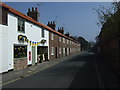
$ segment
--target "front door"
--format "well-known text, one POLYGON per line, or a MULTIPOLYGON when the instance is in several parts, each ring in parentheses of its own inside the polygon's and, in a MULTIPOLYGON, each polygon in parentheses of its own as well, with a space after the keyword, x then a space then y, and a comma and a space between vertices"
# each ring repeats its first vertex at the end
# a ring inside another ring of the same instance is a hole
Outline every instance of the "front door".
POLYGON ((32 46, 32 65, 35 65, 36 56, 35 58, 36 54, 36 51, 35 46, 32 46))
POLYGON ((65 48, 65 56, 67 56, 67 48, 65 48))
POLYGON ((57 59, 57 46, 55 49, 55 56, 57 59))

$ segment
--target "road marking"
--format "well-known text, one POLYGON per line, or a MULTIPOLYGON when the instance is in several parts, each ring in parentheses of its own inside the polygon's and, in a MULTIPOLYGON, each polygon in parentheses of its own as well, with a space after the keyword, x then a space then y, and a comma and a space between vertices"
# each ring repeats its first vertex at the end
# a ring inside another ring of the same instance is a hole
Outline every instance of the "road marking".
POLYGON ((102 78, 98 69, 95 57, 94 55, 93 58, 96 70, 97 76, 99 82, 100 88, 101 90, 105 90, 102 78))

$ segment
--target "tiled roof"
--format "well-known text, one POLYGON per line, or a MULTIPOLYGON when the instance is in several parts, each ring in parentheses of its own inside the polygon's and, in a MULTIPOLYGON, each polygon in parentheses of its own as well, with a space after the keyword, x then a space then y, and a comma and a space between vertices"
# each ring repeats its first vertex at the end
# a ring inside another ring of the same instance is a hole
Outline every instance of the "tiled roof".
POLYGON ((10 12, 25 19, 31 22, 43 27, 50 31, 55 33, 66 38, 75 42, 79 42, 69 37, 64 35, 65 34, 62 34, 59 32, 55 30, 54 30, 51 28, 41 23, 36 21, 30 17, 22 13, 7 5, 3 3, 1 4, 0 5, 2 5, 2 7, 4 7, 8 9, 9 11, 10 12))

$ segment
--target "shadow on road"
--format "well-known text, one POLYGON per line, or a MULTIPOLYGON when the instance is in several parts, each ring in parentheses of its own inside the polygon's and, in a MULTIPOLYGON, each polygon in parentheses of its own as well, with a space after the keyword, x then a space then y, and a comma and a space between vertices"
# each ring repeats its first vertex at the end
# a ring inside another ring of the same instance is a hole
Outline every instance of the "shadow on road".
POLYGON ((119 88, 120 84, 119 82, 120 78, 119 79, 119 74, 112 70, 112 69, 109 65, 108 63, 104 62, 105 61, 101 59, 103 58, 98 58, 100 57, 93 55, 95 54, 87 54, 85 55, 80 55, 74 58, 74 60, 72 59, 68 61, 73 62, 79 62, 84 61, 86 62, 82 68, 83 69, 79 69, 78 73, 77 73, 69 87, 70 88, 100 88, 99 78, 97 76, 95 65, 94 61, 96 60, 97 62, 97 66, 99 70, 101 77, 103 81, 103 84, 106 86, 103 88, 119 88))
POLYGON ((99 88, 99 83, 98 82, 96 73, 94 65, 93 55, 89 54, 85 54, 87 55, 80 55, 75 58, 73 59, 75 60, 68 60, 71 62, 78 62, 85 61, 86 62, 82 68, 83 69, 80 69, 78 73, 76 75, 74 79, 70 85, 69 88, 99 88))

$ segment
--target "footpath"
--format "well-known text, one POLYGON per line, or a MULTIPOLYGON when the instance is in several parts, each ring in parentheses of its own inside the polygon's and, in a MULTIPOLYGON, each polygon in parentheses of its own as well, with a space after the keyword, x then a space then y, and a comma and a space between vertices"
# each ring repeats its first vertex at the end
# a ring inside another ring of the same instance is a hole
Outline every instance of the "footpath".
POLYGON ((59 63, 63 61, 68 60, 71 58, 73 58, 79 54, 79 53, 75 55, 65 56, 67 57, 62 57, 57 59, 46 61, 42 63, 38 63, 37 65, 31 66, 24 69, 14 71, 10 71, 3 74, 2 75, 2 82, 0 82, 0 84, 5 85, 15 81, 29 76, 33 74, 48 68, 59 63))

